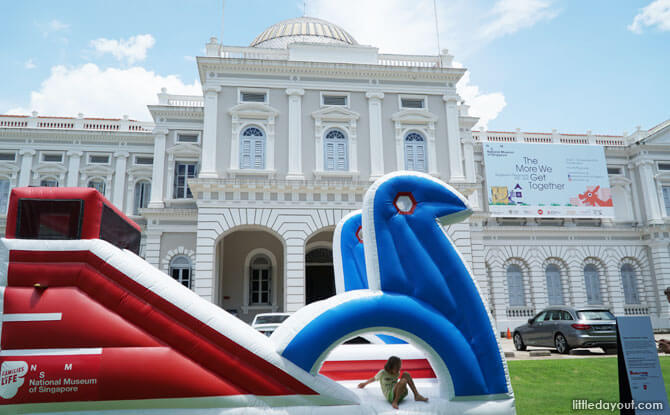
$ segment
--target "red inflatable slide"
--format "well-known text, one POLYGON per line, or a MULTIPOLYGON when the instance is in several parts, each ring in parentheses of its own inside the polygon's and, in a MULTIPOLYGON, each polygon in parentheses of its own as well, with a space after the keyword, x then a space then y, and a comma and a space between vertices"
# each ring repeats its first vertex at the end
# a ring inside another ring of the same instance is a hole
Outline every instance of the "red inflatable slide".
POLYGON ((241 321, 201 298, 137 256, 140 237, 139 227, 93 189, 75 188, 19 188, 12 191, 5 238, 0 241, 0 412, 3 405, 12 412, 107 410, 111 409, 188 408, 339 405, 355 404, 357 399, 351 392, 323 376, 313 376, 277 354, 270 340, 241 321))

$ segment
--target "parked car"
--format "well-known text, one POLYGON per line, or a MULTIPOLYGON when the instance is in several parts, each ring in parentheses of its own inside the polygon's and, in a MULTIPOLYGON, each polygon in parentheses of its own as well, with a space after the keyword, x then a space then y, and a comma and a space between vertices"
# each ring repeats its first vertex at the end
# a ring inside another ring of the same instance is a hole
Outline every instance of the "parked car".
POLYGON ((616 323, 615 318, 608 309, 600 307, 581 307, 577 308, 565 306, 553 306, 543 310, 525 324, 514 329, 513 339, 516 350, 523 351, 528 346, 555 347, 560 354, 567 354, 571 349, 578 348, 601 347, 607 354, 615 351, 617 346, 616 333, 616 323))
POLYGON ((289 317, 291 313, 262 313, 256 315, 253 320, 251 326, 255 329, 269 337, 279 325, 289 317))

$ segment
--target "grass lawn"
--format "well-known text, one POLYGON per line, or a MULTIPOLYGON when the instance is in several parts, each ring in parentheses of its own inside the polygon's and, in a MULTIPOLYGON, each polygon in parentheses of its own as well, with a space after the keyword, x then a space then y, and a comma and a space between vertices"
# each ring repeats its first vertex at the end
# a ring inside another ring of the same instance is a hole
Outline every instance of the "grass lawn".
MULTIPOLYGON (((619 397, 618 388, 618 370, 616 357, 609 358, 594 358, 508 361, 509 370, 516 401, 517 415, 526 415, 545 414, 549 415, 570 414, 603 414, 612 412, 600 411, 572 410, 572 399, 600 400, 618 402, 619 397)), ((667 391, 670 391, 670 357, 660 357, 661 366, 667 391)))

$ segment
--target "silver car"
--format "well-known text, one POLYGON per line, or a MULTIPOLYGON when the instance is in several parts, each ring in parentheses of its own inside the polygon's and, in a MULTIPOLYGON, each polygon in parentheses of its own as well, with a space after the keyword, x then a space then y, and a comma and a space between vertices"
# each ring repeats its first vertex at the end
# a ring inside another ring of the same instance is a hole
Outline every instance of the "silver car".
POLYGON ((561 354, 567 354, 571 349, 580 348, 600 347, 607 353, 615 352, 617 347, 615 318, 607 309, 600 307, 584 307, 576 308, 564 306, 553 306, 543 310, 525 324, 514 329, 513 339, 516 350, 523 351, 528 346, 553 347, 561 354))

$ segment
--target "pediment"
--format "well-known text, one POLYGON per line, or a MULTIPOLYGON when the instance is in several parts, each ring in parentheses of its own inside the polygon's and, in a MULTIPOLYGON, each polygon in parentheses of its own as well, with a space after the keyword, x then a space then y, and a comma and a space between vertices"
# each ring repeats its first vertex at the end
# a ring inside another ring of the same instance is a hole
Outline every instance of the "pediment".
POLYGON ((640 141, 641 144, 648 145, 656 145, 665 146, 670 145, 670 118, 662 123, 651 129, 649 134, 645 138, 640 141))
POLYGON ((315 119, 325 121, 347 121, 356 120, 360 118, 360 114, 344 107, 326 107, 312 112, 312 117, 315 119))
POLYGON ((194 157, 200 156, 201 150, 199 146, 193 144, 187 143, 179 143, 167 149, 166 148, 166 153, 175 155, 184 156, 196 156, 194 157))
POLYGON ((435 115, 425 110, 408 109, 404 109, 397 112, 392 115, 392 121, 399 122, 409 124, 423 124, 437 121, 438 117, 435 115))
POLYGON ((231 107, 228 114, 242 118, 266 119, 278 116, 279 112, 274 108, 266 104, 262 103, 242 103, 231 107))
POLYGON ((85 174, 90 176, 93 175, 102 175, 104 176, 111 175, 114 171, 111 167, 107 166, 101 166, 95 165, 97 166, 88 166, 80 169, 81 172, 85 174))
POLYGON ((67 172, 67 168, 65 166, 58 164, 45 164, 39 166, 34 169, 35 172, 43 174, 61 174, 67 172))
POLYGON ((153 169, 152 167, 146 166, 134 166, 127 169, 127 170, 129 174, 135 177, 139 177, 140 176, 145 177, 145 176, 149 177, 152 175, 153 169))

